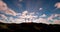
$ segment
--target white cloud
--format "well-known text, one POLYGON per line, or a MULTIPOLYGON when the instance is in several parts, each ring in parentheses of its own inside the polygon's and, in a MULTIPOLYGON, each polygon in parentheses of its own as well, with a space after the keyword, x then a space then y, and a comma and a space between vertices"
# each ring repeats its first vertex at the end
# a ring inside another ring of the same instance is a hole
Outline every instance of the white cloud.
POLYGON ((60 18, 60 14, 54 14, 55 17, 59 16, 60 18))
POLYGON ((42 10, 44 8, 39 8, 39 10, 42 10))
POLYGON ((8 14, 15 16, 17 15, 17 13, 10 9, 5 10, 5 13, 8 14))
POLYGON ((0 20, 0 22, 3 22, 3 20, 0 20))
POLYGON ((7 8, 6 2, 5 4, 3 1, 0 1, 0 10, 6 10, 7 8))
POLYGON ((60 14, 52 14, 49 18, 48 16, 48 20, 54 20, 52 19, 59 16, 60 18, 60 14))
POLYGON ((30 13, 28 11, 24 11, 24 12, 16 14, 18 15, 17 17, 19 17, 15 19, 13 17, 9 17, 9 20, 8 19, 6 19, 7 21, 3 23, 22 23, 22 22, 32 22, 32 20, 33 18, 37 18, 38 17, 33 15, 34 14, 34 12, 30 13), (19 15, 19 14, 21 14, 19 15), (29 20, 28 20, 29 19, 29 20), (7 22, 8 21, 8 22, 7 22))
POLYGON ((28 11, 24 11, 23 13, 22 11, 22 16, 23 16, 27 15, 28 11))
POLYGON ((52 16, 48 17, 48 20, 53 20, 54 16, 55 15, 50 15, 52 16))
POLYGON ((23 11, 25 12, 22 12, 21 16, 18 16, 21 18, 26 20, 26 22, 30 21, 31 23, 33 18, 37 18, 37 16, 34 16, 34 12, 30 13, 27 11, 23 11), (28 19, 29 19, 29 20, 28 21, 28 19))
POLYGON ((51 24, 60 24, 60 20, 54 19, 54 18, 59 16, 60 18, 60 14, 52 14, 51 16, 47 18, 48 22, 50 20, 54 22, 50 23, 51 24))
POLYGON ((46 17, 46 14, 44 14, 39 17, 46 17))
POLYGON ((47 19, 41 18, 39 18, 34 21, 37 23, 41 23, 50 24, 47 19))
POLYGON ((7 14, 9 14, 15 16, 16 14, 17 13, 12 10, 13 9, 8 8, 7 4, 1 0, 0 1, 0 11, 2 11, 7 14))
POLYGON ((60 2, 57 2, 55 5, 55 7, 60 8, 60 2))
POLYGON ((0 14, 0 15, 3 19, 7 18, 4 14, 0 14))
MULTIPOLYGON (((39 17, 39 19, 37 15, 33 15, 36 13, 32 12, 25 11, 21 13, 16 14, 19 16, 17 16, 18 18, 9 17, 9 19, 7 18, 4 20, 0 20, 0 22, 7 23, 13 23, 20 24, 18 23, 28 22, 26 23, 31 22, 39 23, 52 24, 60 24, 60 20, 54 19, 52 19, 58 16, 60 16, 59 14, 52 14, 50 17, 46 18, 42 18, 44 17, 48 17, 46 16, 48 15, 44 14, 40 16, 44 16, 43 17, 39 17), (54 21, 52 23, 48 20, 54 21), (6 22, 6 20, 7 20, 7 21, 6 22)), ((4 17, 4 16, 3 15, 3 17, 4 17)))
MULTIPOLYGON (((58 16, 60 17, 60 14, 52 14, 51 16, 47 18, 43 18, 41 17, 35 20, 34 21, 34 22, 39 23, 51 24, 60 24, 60 20, 54 19, 52 19, 58 16), (50 22, 50 20, 52 21, 54 22, 50 22)), ((46 17, 47 17, 47 16, 46 15, 46 17)))
POLYGON ((60 24, 60 20, 53 20, 55 21, 51 24, 60 24))

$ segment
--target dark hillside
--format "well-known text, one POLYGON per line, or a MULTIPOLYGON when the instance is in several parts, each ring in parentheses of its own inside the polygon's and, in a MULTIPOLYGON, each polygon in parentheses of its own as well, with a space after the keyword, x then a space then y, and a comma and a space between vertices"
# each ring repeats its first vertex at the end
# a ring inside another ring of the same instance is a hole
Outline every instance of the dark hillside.
POLYGON ((8 24, 0 23, 0 31, 21 31, 19 32, 23 31, 22 32, 28 31, 26 32, 38 32, 42 31, 43 32, 47 32, 51 31, 52 32, 59 32, 60 28, 60 25, 54 24, 55 25, 49 24, 49 25, 41 23, 27 23, 15 24, 8 24))

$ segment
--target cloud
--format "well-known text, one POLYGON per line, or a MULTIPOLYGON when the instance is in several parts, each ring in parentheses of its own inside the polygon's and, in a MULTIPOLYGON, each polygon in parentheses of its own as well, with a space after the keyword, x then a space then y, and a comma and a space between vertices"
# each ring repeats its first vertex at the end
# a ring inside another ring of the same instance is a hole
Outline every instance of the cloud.
POLYGON ((3 22, 3 20, 0 20, 0 22, 3 22))
POLYGON ((50 22, 49 20, 54 21, 49 24, 60 24, 60 20, 56 19, 54 19, 54 18, 59 16, 60 18, 60 14, 52 14, 51 16, 46 19, 50 22))
POLYGON ((6 10, 7 8, 6 2, 5 4, 3 1, 0 1, 0 10, 6 10))
POLYGON ((51 24, 60 24, 60 20, 53 20, 55 21, 51 24))
POLYGON ((24 13, 23 11, 20 17, 21 18, 33 18, 37 16, 34 16, 34 12, 30 13, 28 11, 24 11, 24 13))
POLYGON ((39 17, 46 17, 46 15, 44 14, 39 17))
POLYGON ((41 23, 50 24, 47 19, 41 18, 39 18, 34 21, 37 23, 41 23))
POLYGON ((28 11, 24 11, 23 13, 22 11, 22 16, 23 16, 27 15, 28 11))
POLYGON ((9 14, 15 16, 16 16, 16 12, 13 12, 15 11, 9 8, 8 7, 6 3, 1 0, 0 1, 0 11, 2 11, 7 14, 9 14))
POLYGON ((25 21, 25 19, 20 19, 22 18, 18 19, 15 19, 15 22, 13 23, 19 24, 20 23, 24 23, 25 21))
MULTIPOLYGON (((39 23, 52 24, 60 24, 60 20, 54 19, 53 18, 60 16, 60 14, 53 14, 47 18, 42 18, 45 17, 47 17, 47 15, 45 14, 39 16, 43 16, 43 17, 39 17, 38 19, 38 15, 35 15, 35 12, 32 12, 24 11, 21 13, 17 13, 17 16, 15 16, 19 18, 15 18, 11 17, 1 20, 0 21, 0 22, 7 23, 17 23, 15 24, 24 23, 32 22, 35 23, 39 23), (54 22, 50 22, 50 20, 52 21, 54 22)), ((6 16, 1 16, 4 17, 6 16)))
POLYGON ((25 11, 21 13, 17 13, 17 17, 19 18, 8 17, 10 18, 4 19, 7 21, 3 23, 17 23, 28 22, 32 22, 32 19, 38 17, 33 15, 35 13, 33 12, 29 13, 28 11, 25 11))
POLYGON ((59 16, 60 18, 60 14, 55 14, 55 17, 59 16))
POLYGON ((22 12, 21 16, 18 16, 22 19, 25 19, 25 22, 29 22, 27 21, 32 22, 33 17, 34 18, 37 18, 37 16, 34 16, 34 12, 30 13, 27 11, 23 11, 25 12, 22 12))
POLYGON ((55 15, 50 15, 52 16, 48 17, 48 20, 53 20, 54 16, 55 15))
POLYGON ((59 16, 60 18, 60 14, 52 14, 49 18, 48 16, 48 20, 54 20, 52 19, 59 16))
MULTIPOLYGON (((34 20, 34 22, 36 22, 36 23, 45 23, 45 24, 60 24, 60 20, 57 19, 54 19, 54 18, 59 16, 60 17, 60 14, 52 14, 51 16, 48 17, 48 18, 42 18, 41 16, 40 18, 34 20), (50 21, 50 20, 52 20, 50 21), (51 22, 52 21, 52 22, 51 22)), ((44 16, 47 17, 47 16, 44 16)))
POLYGON ((5 10, 5 13, 8 14, 15 16, 17 15, 17 13, 10 9, 5 10))
POLYGON ((39 8, 39 10, 42 10, 44 8, 39 8))
POLYGON ((60 2, 57 2, 55 5, 55 7, 60 8, 60 2))
POLYGON ((4 18, 3 19, 7 18, 4 14, 0 14, 0 17, 4 18))

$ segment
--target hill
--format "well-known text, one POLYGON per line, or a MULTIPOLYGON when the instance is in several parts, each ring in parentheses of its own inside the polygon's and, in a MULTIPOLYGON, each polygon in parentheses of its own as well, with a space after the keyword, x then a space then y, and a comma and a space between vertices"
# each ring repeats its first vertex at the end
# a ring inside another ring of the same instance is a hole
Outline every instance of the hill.
POLYGON ((23 31, 22 32, 26 31, 31 32, 42 32, 40 31, 45 32, 50 32, 48 31, 55 32, 59 32, 60 28, 60 25, 54 24, 55 25, 49 24, 49 25, 41 23, 25 23, 17 24, 13 23, 11 24, 5 23, 7 24, 1 23, 0 24, 0 31, 12 31, 10 32, 15 31, 21 31, 19 32, 23 31))

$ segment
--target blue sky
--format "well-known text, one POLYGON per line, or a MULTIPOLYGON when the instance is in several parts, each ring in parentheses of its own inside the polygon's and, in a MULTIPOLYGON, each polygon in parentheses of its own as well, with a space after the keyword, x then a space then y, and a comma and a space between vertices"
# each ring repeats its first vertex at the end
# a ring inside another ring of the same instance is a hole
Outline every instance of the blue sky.
POLYGON ((13 9, 14 11, 19 12, 19 13, 24 11, 26 10, 30 12, 38 12, 38 13, 52 14, 52 13, 57 13, 58 14, 59 13, 60 14, 60 12, 59 11, 60 9, 58 10, 58 9, 56 9, 56 7, 54 6, 55 4, 56 3, 59 2, 59 0, 22 0, 21 2, 19 0, 3 0, 8 5, 9 8, 13 9), (39 11, 39 8, 43 8, 43 10, 42 11, 39 11), (21 7, 17 5, 21 5, 21 7), (56 10, 55 9, 56 9, 56 10), (53 10, 54 10, 54 11, 53 10), (58 10, 58 11, 57 10, 58 10))
MULTIPOLYGON (((9 18, 9 17, 13 17, 13 18, 19 18, 19 16, 20 14, 17 13, 21 13, 21 14, 24 14, 24 11, 28 11, 28 13, 27 14, 29 14, 31 13, 34 12, 34 15, 38 16, 38 19, 40 16, 47 16, 45 17, 46 18, 48 19, 49 17, 53 17, 54 16, 54 18, 57 18, 58 19, 58 17, 55 17, 56 14, 60 17, 60 0, 0 0, 3 1, 7 5, 8 8, 15 11, 14 12, 16 12, 18 15, 17 16, 14 16, 7 13, 7 14, 4 13, 0 11, 1 14, 3 14, 9 18), (52 15, 54 15, 52 16, 52 15), (59 3, 59 4, 58 3, 59 3), (57 5, 56 5, 57 4, 57 5)), ((41 17, 44 18, 44 17, 41 17)), ((60 18, 59 18, 60 19, 60 18)), ((50 20, 51 20, 51 19, 50 20)), ((56 19, 55 20, 56 20, 56 19)), ((60 21, 60 20, 59 21, 60 21)))

